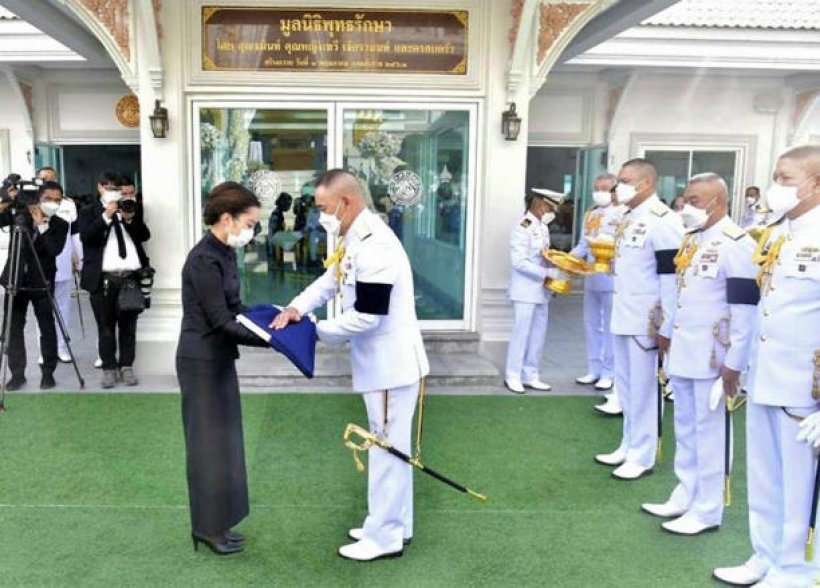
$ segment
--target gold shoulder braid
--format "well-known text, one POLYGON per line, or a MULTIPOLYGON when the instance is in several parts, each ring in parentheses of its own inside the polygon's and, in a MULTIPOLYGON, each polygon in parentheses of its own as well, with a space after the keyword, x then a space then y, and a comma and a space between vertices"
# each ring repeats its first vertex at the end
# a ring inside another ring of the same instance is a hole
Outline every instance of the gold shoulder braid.
POLYGON ((687 233, 677 253, 674 258, 674 262, 677 276, 677 283, 679 291, 684 284, 684 276, 691 264, 698 249, 698 244, 694 242, 694 233, 687 233))
POLYGON ((781 235, 769 246, 772 228, 770 227, 764 232, 759 241, 753 256, 753 261, 760 266, 757 276, 757 283, 763 295, 768 291, 774 266, 779 256, 782 246, 786 239, 786 235, 781 235))
POLYGON ((599 231, 603 216, 602 214, 593 214, 594 209, 590 209, 586 214, 584 221, 585 234, 590 235, 595 234, 599 231))
POLYGON ((814 356, 814 369, 813 376, 812 397, 816 400, 820 400, 820 350, 816 350, 814 356))
POLYGON ((615 248, 617 252, 619 243, 629 224, 629 218, 622 218, 622 219, 615 234, 615 248))
POLYGON ((336 267, 336 279, 337 285, 340 283, 343 272, 341 262, 346 252, 346 248, 340 244, 331 256, 326 259, 323 263, 323 267, 327 269, 335 265, 336 267))

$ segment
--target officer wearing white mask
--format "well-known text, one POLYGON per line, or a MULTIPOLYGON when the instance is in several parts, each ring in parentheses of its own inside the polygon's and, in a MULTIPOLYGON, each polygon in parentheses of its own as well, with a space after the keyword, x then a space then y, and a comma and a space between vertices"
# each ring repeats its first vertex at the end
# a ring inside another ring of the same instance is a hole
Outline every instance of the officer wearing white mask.
MULTIPOLYGON (((585 278, 584 299, 584 321, 585 325, 588 369, 586 374, 576 379, 577 383, 584 385, 595 384, 595 388, 602 391, 611 389, 613 384, 613 361, 612 338, 610 327, 612 306, 613 278, 611 274, 597 273, 585 278)), ((571 254, 591 262, 595 260, 590 249, 590 242, 603 236, 614 237, 620 224, 624 208, 615 202, 615 196, 612 192, 617 183, 617 176, 607 173, 597 177, 594 183, 593 204, 584 217, 583 235, 571 254)), ((604 412, 620 413, 620 409, 608 406, 604 412)), ((612 400, 606 404, 617 403, 617 396, 613 393, 612 400)))
POLYGON ((744 207, 744 211, 741 219, 740 226, 745 229, 755 226, 766 225, 771 211, 765 207, 761 201, 760 189, 756 186, 750 186, 745 190, 744 207))
POLYGON ((548 392, 552 387, 541 380, 539 372, 547 331, 549 303, 552 293, 545 288, 546 280, 560 277, 559 271, 548 264, 541 253, 550 247, 549 225, 555 218, 555 211, 563 200, 564 195, 547 190, 533 189, 525 198, 526 213, 513 230, 510 239, 510 253, 511 275, 508 296, 513 303, 514 322, 507 353, 505 373, 505 385, 512 393, 525 394, 525 387, 548 392))
POLYGON ((678 296, 672 313, 673 328, 666 369, 675 391, 674 423, 676 446, 674 468, 679 482, 666 503, 641 505, 644 511, 657 517, 675 519, 662 524, 668 532, 684 535, 695 535, 721 526, 723 512, 724 453, 720 449, 726 445, 725 405, 722 401, 715 407, 710 406, 713 385, 722 377, 722 387, 732 396, 736 393, 740 375, 747 367, 754 329, 759 293, 755 279, 756 267, 751 259, 756 242, 727 216, 727 185, 718 174, 704 173, 691 178, 683 195, 684 205, 680 214, 687 232, 676 258, 678 296))
POLYGON ((614 290, 611 329, 614 339, 615 387, 623 409, 624 420, 622 443, 613 453, 596 455, 597 463, 618 467, 611 473, 616 479, 631 480, 636 479, 652 471, 656 459, 658 428, 658 399, 656 382, 659 346, 662 352, 669 339, 658 336, 671 333, 671 317, 676 291, 674 258, 683 238, 683 229, 679 215, 675 214, 656 196, 657 173, 653 165, 644 159, 633 159, 623 165, 618 175, 619 182, 616 188, 617 201, 628 206, 616 236, 616 256, 614 262, 614 290))
MULTIPOLYGON (((342 313, 335 317, 317 322, 319 339, 332 345, 350 341, 353 389, 363 394, 371 432, 406 454, 411 452, 411 427, 421 380, 429 373, 429 366, 416 315, 412 272, 406 253, 394 232, 375 214, 367 210, 359 182, 352 174, 340 169, 333 169, 322 175, 316 183, 316 205, 321 211, 320 222, 330 236, 340 238, 340 246, 326 262, 327 271, 292 301, 272 323, 272 328, 282 328, 340 294, 342 313)), ((413 536, 413 488, 412 467, 374 446, 369 452, 368 513, 362 526, 350 530, 349 535, 355 542, 339 548, 339 556, 363 562, 400 555, 413 536)))
POLYGON ((777 220, 761 238, 754 258, 761 265, 759 276, 761 298, 758 311, 758 334, 747 386, 750 396, 747 411, 747 457, 749 524, 753 554, 745 564, 736 567, 715 569, 714 576, 729 584, 773 587, 808 588, 820 574, 819 560, 807 561, 806 546, 813 497, 817 492, 814 482, 818 465, 817 450, 820 445, 820 276, 820 145, 806 145, 787 150, 777 161, 773 184, 765 196, 777 220))

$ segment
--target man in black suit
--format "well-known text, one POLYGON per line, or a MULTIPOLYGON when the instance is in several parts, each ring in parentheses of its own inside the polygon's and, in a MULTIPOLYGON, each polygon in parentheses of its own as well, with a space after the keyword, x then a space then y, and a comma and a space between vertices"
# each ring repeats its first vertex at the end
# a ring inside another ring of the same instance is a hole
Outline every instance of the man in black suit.
MULTIPOLYGON (((10 262, 8 258, 0 279, 3 288, 17 287, 13 301, 6 290, 4 309, 4 333, 6 319, 11 321, 8 343, 8 362, 11 378, 6 384, 6 390, 17 390, 25 384, 26 355, 24 333, 28 305, 31 301, 40 331, 40 346, 43 359, 40 389, 50 389, 56 385, 53 374, 57 364, 57 339, 53 311, 47 290, 53 291, 57 257, 65 246, 69 225, 57 215, 63 195, 63 188, 57 182, 46 182, 40 190, 40 204, 27 207, 31 219, 26 219, 25 227, 32 239, 34 247, 33 253, 25 240, 21 244, 17 284, 10 284, 10 262), (46 278, 44 283, 36 264, 35 255, 39 260, 46 278)), ((10 203, 0 204, 0 228, 16 224, 10 203)), ((26 215, 21 210, 17 215, 26 215)))
POLYGON ((142 244, 150 238, 150 231, 141 218, 136 216, 136 202, 134 196, 124 198, 120 190, 121 180, 118 174, 111 172, 104 172, 98 181, 99 201, 88 206, 81 211, 78 221, 84 252, 81 287, 90 293, 90 300, 98 329, 98 347, 103 369, 102 388, 112 388, 120 378, 128 386, 136 385, 138 381, 133 371, 136 343, 136 329, 138 312, 119 312, 117 301, 120 291, 129 280, 138 280, 138 271, 149 264, 142 244))

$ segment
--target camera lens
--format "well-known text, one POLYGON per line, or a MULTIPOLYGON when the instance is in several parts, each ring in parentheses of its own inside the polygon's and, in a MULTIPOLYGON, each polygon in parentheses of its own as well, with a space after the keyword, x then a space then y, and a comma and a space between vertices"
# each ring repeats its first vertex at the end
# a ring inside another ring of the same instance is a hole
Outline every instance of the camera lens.
POLYGON ((131 199, 124 199, 120 201, 119 206, 121 211, 127 213, 133 213, 136 209, 136 201, 131 199))

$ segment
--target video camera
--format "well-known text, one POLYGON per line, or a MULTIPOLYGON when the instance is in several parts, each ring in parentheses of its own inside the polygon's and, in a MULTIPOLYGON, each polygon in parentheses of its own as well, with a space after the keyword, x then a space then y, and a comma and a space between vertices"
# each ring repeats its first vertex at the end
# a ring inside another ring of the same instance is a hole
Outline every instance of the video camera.
POLYGON ((28 207, 39 204, 41 191, 44 181, 39 178, 34 178, 30 180, 23 180, 19 174, 11 174, 4 179, 0 188, 0 204, 6 204, 11 203, 14 212, 28 212, 28 207))

